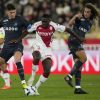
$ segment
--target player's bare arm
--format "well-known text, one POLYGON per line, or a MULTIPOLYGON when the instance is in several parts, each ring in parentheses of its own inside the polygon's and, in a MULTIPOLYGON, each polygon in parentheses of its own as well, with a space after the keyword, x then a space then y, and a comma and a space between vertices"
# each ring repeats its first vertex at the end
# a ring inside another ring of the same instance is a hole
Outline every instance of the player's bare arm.
POLYGON ((77 38, 79 41, 79 42, 83 42, 84 40, 84 38, 78 36, 75 32, 71 30, 71 28, 66 27, 65 31, 77 38))
POLYGON ((68 26, 68 27, 72 27, 72 26, 75 22, 76 19, 79 19, 83 16, 81 15, 83 14, 79 13, 77 14, 69 21, 68 26))

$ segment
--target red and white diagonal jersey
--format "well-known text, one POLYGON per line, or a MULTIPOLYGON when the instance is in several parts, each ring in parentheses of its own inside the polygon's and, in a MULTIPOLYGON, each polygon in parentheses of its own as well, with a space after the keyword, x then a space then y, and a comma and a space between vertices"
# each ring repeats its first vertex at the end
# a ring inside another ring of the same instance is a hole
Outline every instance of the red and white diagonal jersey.
POLYGON ((41 21, 34 23, 31 27, 29 30, 28 28, 28 32, 31 32, 36 31, 36 40, 42 44, 40 45, 44 45, 44 43, 46 47, 50 47, 50 43, 52 42, 52 36, 55 31, 64 32, 65 30, 65 26, 57 24, 51 21, 48 27, 46 28, 45 29, 42 25, 42 21, 41 21))

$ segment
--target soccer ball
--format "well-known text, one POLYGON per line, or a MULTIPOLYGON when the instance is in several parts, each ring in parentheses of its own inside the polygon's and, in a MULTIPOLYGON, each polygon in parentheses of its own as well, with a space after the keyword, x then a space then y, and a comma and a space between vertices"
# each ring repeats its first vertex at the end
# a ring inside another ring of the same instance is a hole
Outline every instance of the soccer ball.
POLYGON ((25 95, 30 96, 30 95, 34 95, 35 93, 34 88, 33 90, 32 86, 28 86, 25 90, 24 88, 25 94, 25 95))

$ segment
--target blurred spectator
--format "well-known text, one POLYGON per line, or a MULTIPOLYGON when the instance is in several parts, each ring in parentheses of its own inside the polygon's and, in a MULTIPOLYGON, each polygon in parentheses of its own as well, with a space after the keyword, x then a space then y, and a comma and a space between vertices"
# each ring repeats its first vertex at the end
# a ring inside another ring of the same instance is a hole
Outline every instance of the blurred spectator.
POLYGON ((48 13, 52 15, 53 21, 58 22, 58 23, 66 25, 67 23, 70 19, 71 18, 79 11, 80 11, 82 5, 83 7, 85 4, 90 2, 94 4, 98 7, 100 7, 100 0, 0 0, 0 17, 1 19, 4 15, 4 7, 9 3, 13 3, 15 4, 17 9, 17 13, 23 15, 27 21, 34 23, 34 22, 38 21, 43 14, 44 13, 48 13))
POLYGON ((0 0, 0 18, 2 18, 4 14, 4 10, 3 12, 4 6, 4 1, 2 0, 0 0))

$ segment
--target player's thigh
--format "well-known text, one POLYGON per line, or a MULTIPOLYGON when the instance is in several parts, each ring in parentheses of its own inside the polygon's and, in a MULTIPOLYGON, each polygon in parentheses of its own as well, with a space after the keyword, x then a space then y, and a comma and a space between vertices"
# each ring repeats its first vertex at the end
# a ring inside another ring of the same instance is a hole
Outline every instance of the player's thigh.
POLYGON ((40 51, 33 51, 32 55, 35 61, 36 60, 40 60, 41 59, 41 55, 40 51))
POLYGON ((80 51, 76 51, 76 54, 78 57, 83 63, 86 62, 87 58, 86 54, 84 50, 78 50, 80 51))
POLYGON ((5 63, 6 62, 11 58, 13 54, 10 50, 12 48, 8 49, 10 48, 5 49, 7 48, 3 48, 1 52, 0 53, 0 63, 3 62, 5 63))

